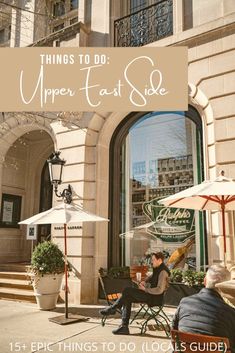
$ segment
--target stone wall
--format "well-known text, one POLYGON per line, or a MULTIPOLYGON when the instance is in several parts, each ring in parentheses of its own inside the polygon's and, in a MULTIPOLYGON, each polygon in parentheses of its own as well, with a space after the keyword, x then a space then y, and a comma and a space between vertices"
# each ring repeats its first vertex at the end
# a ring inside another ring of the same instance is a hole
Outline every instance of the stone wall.
MULTIPOLYGON (((5 121, 0 124, 1 131, 0 148, 0 157, 1 161, 0 168, 0 194, 4 193, 9 194, 22 196, 21 219, 27 218, 39 212, 41 172, 45 161, 51 153, 53 149, 52 131, 49 125, 41 124, 35 124, 5 115, 5 121), (37 130, 39 139, 36 141, 28 139, 30 135, 26 134, 37 130), (43 131, 43 137, 41 137, 40 131, 43 131)), ((20 228, 0 228, 0 240, 1 244, 0 251, 0 263, 11 262, 26 261, 30 259, 31 253, 31 245, 26 239, 26 226, 20 226, 20 228)))

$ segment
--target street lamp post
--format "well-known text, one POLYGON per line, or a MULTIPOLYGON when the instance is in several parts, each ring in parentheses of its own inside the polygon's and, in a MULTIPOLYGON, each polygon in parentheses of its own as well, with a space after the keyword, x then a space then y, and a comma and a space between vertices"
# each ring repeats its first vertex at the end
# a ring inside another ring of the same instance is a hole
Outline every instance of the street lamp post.
MULTIPOLYGON (((47 160, 49 168, 49 172, 51 184, 54 186, 54 191, 56 196, 63 199, 64 203, 69 204, 72 202, 72 192, 70 184, 62 192, 58 193, 58 187, 62 182, 62 174, 63 168, 66 162, 65 160, 60 158, 60 151, 55 151, 52 157, 47 160)), ((61 324, 68 322, 77 321, 77 317, 75 318, 69 317, 68 308, 68 272, 67 249, 67 224, 64 224, 64 241, 65 263, 65 319, 61 318, 55 318, 54 322, 61 324)))
POLYGON ((69 186, 62 191, 62 192, 58 193, 58 185, 60 185, 62 181, 62 174, 63 168, 66 162, 65 160, 60 158, 60 151, 56 151, 51 158, 47 160, 49 168, 49 172, 51 184, 54 186, 54 191, 56 196, 60 198, 62 197, 65 203, 70 204, 72 201, 72 192, 70 184, 67 185, 69 186))

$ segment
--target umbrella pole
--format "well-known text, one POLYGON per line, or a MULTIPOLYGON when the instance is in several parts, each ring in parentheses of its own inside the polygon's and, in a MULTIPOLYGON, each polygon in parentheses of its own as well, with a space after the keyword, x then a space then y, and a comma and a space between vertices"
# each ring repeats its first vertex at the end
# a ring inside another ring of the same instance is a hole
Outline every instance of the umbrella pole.
POLYGON ((222 202, 221 206, 222 216, 222 230, 223 236, 224 252, 224 266, 226 267, 227 263, 226 265, 226 237, 225 220, 225 206, 223 202, 224 201, 224 197, 222 195, 222 202))
POLYGON ((64 265, 65 273, 65 315, 60 316, 51 318, 49 318, 49 321, 55 323, 62 325, 66 325, 72 323, 80 321, 85 321, 88 319, 85 317, 77 314, 73 315, 68 313, 68 294, 69 290, 68 285, 68 273, 67 254, 67 224, 64 224, 64 247, 65 267, 64 265))
POLYGON ((68 316, 68 282, 67 259, 67 224, 64 224, 64 243, 65 261, 65 317, 67 320, 68 316))

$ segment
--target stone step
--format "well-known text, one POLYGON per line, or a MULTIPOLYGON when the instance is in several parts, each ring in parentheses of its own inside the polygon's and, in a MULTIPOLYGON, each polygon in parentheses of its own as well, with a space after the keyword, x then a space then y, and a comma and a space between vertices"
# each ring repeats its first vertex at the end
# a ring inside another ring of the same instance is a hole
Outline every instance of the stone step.
POLYGON ((36 299, 32 290, 28 290, 11 288, 0 287, 0 299, 9 299, 19 301, 25 301, 29 302, 36 303, 36 299))
POLYGON ((7 299, 19 301, 36 302, 34 295, 33 289, 29 282, 30 278, 27 273, 28 263, 5 263, 0 265, 0 299, 7 299))
POLYGON ((29 263, 3 263, 5 264, 0 264, 0 271, 15 272, 27 272, 28 266, 29 268, 29 263))
POLYGON ((9 288, 24 289, 33 291, 33 288, 29 281, 24 279, 5 278, 0 278, 0 288, 2 287, 9 288))
POLYGON ((29 277, 27 273, 25 272, 20 272, 4 271, 0 271, 0 279, 6 279, 4 278, 8 279, 25 280, 29 279, 29 277))

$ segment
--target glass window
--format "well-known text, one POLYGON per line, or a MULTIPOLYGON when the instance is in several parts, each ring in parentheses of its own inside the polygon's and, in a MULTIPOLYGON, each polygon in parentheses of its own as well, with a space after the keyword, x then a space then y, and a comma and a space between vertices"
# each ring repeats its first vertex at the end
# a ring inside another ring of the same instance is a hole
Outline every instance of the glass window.
POLYGON ((65 13, 65 1, 63 0, 55 3, 54 2, 53 9, 53 16, 55 17, 59 17, 64 15, 65 13))
POLYGON ((147 7, 155 4, 162 1, 163 0, 130 0, 130 14, 132 14, 137 11, 141 10, 147 7))
POLYGON ((193 26, 193 4, 192 0, 184 0, 183 3, 183 30, 187 30, 192 28, 193 26))
POLYGON ((130 13, 133 13, 137 11, 142 9, 147 6, 148 2, 147 0, 131 0, 130 3, 130 13))
POLYGON ((78 8, 78 0, 70 0, 70 9, 71 11, 78 8))
POLYGON ((202 217, 198 213, 188 209, 164 208, 158 201, 167 196, 185 189, 201 181, 201 152, 200 131, 194 121, 189 118, 183 113, 150 113, 141 118, 130 127, 121 144, 120 153, 120 215, 119 219, 120 247, 120 259, 122 265, 131 265, 145 263, 148 259, 148 254, 157 251, 164 251, 169 262, 169 266, 173 268, 181 267, 198 268, 202 262, 203 251, 200 252, 201 238, 204 238, 202 217))

